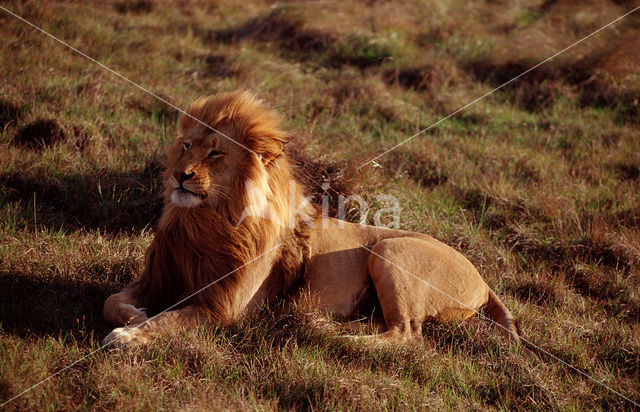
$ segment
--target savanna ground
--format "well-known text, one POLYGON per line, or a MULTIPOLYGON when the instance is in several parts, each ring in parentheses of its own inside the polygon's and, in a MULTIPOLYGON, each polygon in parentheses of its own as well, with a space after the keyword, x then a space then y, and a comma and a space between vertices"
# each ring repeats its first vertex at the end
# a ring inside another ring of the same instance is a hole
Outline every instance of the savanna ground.
MULTIPOLYGON (((2 2, 4 6, 178 106, 185 109, 197 96, 241 88, 255 91, 281 112, 295 139, 300 175, 318 197, 318 183, 330 182, 333 203, 338 194, 360 194, 373 201, 378 193, 391 194, 401 201, 400 227, 427 233, 464 252, 517 317, 525 338, 639 403, 640 397, 640 10, 420 136, 358 171, 360 164, 640 4, 636 1, 427 1, 217 2, 140 0, 132 2, 2 2)), ((138 274, 162 206, 158 198, 163 147, 175 137, 177 112, 0 10, 0 403, 94 350, 110 328, 100 316, 104 299, 138 274)), ((220 330, 203 329, 176 333, 147 347, 125 351, 102 350, 5 406, 9 409, 389 409, 456 408, 505 409, 632 409, 635 405, 530 346, 510 347, 492 325, 477 317, 463 324, 425 325, 425 346, 412 345, 398 350, 363 348, 336 340, 312 327, 316 316, 309 308, 275 305, 248 322, 220 330)))

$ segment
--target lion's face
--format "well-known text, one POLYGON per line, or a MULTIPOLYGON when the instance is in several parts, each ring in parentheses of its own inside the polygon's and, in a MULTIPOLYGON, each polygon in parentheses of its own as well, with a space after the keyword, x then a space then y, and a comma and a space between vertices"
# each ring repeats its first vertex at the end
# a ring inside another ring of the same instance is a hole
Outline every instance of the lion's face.
MULTIPOLYGON (((170 149, 169 158, 165 178, 165 185, 168 191, 167 196, 171 203, 177 206, 187 208, 205 204, 214 206, 222 199, 229 199, 234 193, 234 182, 237 176, 235 166, 238 162, 238 147, 226 137, 200 124, 196 124, 191 130, 187 130, 174 144, 170 149)), ((228 136, 233 135, 233 127, 225 127, 221 132, 228 136)))

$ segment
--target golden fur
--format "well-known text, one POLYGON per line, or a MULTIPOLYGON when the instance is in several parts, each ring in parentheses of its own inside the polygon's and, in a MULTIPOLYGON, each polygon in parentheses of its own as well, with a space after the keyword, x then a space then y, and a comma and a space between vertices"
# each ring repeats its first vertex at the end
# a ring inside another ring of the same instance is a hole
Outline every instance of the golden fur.
POLYGON ((164 176, 164 209, 153 241, 147 252, 144 270, 140 277, 105 302, 104 317, 115 324, 136 326, 115 329, 105 340, 125 344, 131 341, 145 342, 152 334, 172 326, 187 325, 207 319, 226 324, 254 311, 266 302, 289 294, 296 285, 306 291, 320 308, 336 316, 348 318, 369 301, 379 303, 384 316, 384 332, 371 338, 399 341, 418 335, 423 321, 430 319, 466 318, 482 307, 517 340, 513 317, 466 259, 449 247, 425 235, 403 231, 338 222, 334 218, 320 224, 317 210, 305 201, 303 188, 293 180, 284 146, 287 140, 276 115, 246 91, 198 99, 179 121, 180 138, 169 148, 164 176), (149 320, 144 308, 151 313, 157 313, 188 297, 177 308, 149 320), (204 127, 196 118, 212 128, 204 127))

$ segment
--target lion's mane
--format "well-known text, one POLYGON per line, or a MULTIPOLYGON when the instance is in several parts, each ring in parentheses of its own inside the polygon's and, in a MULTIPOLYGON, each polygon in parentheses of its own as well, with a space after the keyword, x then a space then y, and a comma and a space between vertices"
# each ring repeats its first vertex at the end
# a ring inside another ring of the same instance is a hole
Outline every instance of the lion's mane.
MULTIPOLYGON (((156 230, 155 237, 146 254, 144 271, 137 280, 137 297, 151 314, 166 308, 204 288, 183 305, 193 304, 214 320, 224 323, 228 321, 225 309, 230 307, 244 273, 242 267, 278 243, 282 244, 276 249, 279 254, 267 279, 271 298, 287 293, 301 275, 308 252, 309 226, 300 220, 293 228, 288 227, 291 172, 286 154, 283 149, 288 137, 280 130, 280 121, 272 111, 265 108, 262 102, 247 93, 235 92, 197 100, 179 120, 179 130, 182 135, 199 124, 198 120, 217 130, 232 130, 232 139, 237 142, 242 158, 234 167, 237 174, 231 189, 235 195, 230 199, 211 205, 206 202, 197 207, 180 208, 170 202, 170 190, 167 184, 164 194, 164 209, 156 230), (270 218, 242 216, 250 202, 246 182, 263 182, 257 186, 269 204, 270 218)), ((168 148, 164 178, 168 179, 179 154, 180 141, 168 148)), ((296 203, 303 197, 302 188, 296 184, 296 203)), ((317 212, 313 209, 307 211, 312 214, 317 212)))

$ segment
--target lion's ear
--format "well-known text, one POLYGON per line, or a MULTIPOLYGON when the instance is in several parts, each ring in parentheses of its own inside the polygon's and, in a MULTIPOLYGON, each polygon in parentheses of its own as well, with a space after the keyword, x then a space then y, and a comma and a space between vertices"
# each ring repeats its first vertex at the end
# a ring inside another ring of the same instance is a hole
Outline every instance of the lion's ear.
POLYGON ((270 134, 261 136, 255 139, 253 146, 256 153, 261 156, 264 166, 268 164, 281 154, 287 141, 282 138, 280 134, 270 134))
POLYGON ((271 148, 275 150, 271 150, 267 153, 262 154, 262 160, 265 166, 271 162, 283 152, 284 148, 284 142, 276 141, 274 141, 273 148, 271 148))

